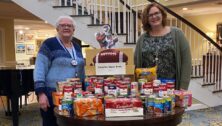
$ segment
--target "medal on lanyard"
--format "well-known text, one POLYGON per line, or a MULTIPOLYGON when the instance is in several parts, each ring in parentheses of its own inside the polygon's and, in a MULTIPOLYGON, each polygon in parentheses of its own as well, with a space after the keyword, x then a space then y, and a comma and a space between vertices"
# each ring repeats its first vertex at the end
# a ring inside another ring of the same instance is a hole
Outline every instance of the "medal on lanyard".
POLYGON ((72 65, 74 66, 78 65, 78 62, 74 59, 72 59, 71 62, 72 65))
POLYGON ((69 53, 72 58, 71 63, 72 66, 77 66, 78 64, 77 60, 74 58, 77 58, 76 53, 74 49, 73 43, 72 46, 72 55, 62 43, 58 37, 56 37, 59 42, 65 50, 65 51, 69 53))
POLYGON ((74 58, 77 58, 74 51, 74 46, 72 49, 72 55, 70 54, 72 58, 71 63, 71 65, 76 66, 78 65, 78 63, 76 59, 74 58))

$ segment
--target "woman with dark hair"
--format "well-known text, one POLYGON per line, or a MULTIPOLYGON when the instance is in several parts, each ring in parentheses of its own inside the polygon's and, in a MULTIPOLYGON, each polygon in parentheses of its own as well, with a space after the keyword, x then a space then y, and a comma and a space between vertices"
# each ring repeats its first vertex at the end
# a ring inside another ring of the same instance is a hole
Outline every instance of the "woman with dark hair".
POLYGON ((171 27, 167 26, 167 15, 163 8, 157 4, 151 2, 143 11, 142 16, 142 20, 143 28, 145 32, 138 39, 135 51, 134 57, 134 61, 137 68, 147 68, 157 66, 157 79, 175 79, 176 83, 175 88, 178 89, 187 89, 189 84, 191 72, 191 56, 189 44, 181 30, 175 27, 171 27))

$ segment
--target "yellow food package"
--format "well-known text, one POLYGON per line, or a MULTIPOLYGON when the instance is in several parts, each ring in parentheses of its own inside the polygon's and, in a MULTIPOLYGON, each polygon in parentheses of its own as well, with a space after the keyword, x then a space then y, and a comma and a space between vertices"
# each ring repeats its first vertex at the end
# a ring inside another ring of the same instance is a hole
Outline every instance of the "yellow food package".
POLYGON ((148 82, 150 82, 157 78, 157 72, 156 74, 157 68, 157 66, 149 68, 136 68, 135 72, 136 74, 136 78, 139 79, 147 79, 148 82))

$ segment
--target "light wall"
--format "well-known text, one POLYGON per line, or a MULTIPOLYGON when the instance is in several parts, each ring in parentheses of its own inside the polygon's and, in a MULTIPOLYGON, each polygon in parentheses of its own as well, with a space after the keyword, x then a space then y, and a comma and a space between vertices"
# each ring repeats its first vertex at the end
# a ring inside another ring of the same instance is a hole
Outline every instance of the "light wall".
POLYGON ((3 45, 3 47, 4 45, 3 50, 5 50, 5 63, 8 64, 14 64, 15 62, 15 57, 14 42, 15 38, 14 40, 14 23, 13 19, 8 19, 0 18, 0 28, 4 30, 4 34, 5 34, 4 40, 5 40, 3 45))
MULTIPOLYGON (((16 29, 15 31, 15 35, 18 36, 23 36, 22 39, 23 37, 22 41, 21 39, 17 39, 16 38, 15 43, 16 61, 17 63, 26 65, 30 65, 30 60, 32 57, 36 57, 37 54, 42 42, 46 39, 50 37, 54 37, 56 35, 56 31, 54 30, 20 30, 16 29), (19 34, 19 31, 23 31, 23 33, 21 34, 19 34), (24 47, 24 49, 20 49, 17 47, 24 47)), ((21 37, 15 37, 17 38, 21 38, 21 37)))
MULTIPOLYGON (((207 35, 211 38, 216 42, 216 27, 218 23, 222 23, 222 13, 217 13, 219 14, 213 14, 199 15, 183 17, 186 19, 196 26, 206 34, 213 33, 212 35, 207 35)), ((203 51, 204 54, 208 52, 209 50, 209 44, 206 40, 201 37, 198 37, 199 35, 195 33, 195 36, 197 37, 192 38, 194 39, 188 40, 193 42, 191 47, 192 57, 195 60, 201 59, 202 58, 202 54, 199 52, 203 51)), ((211 45, 212 49, 214 49, 213 45, 212 47, 211 45)), ((194 34, 194 33, 190 33, 193 34, 194 34)), ((189 39, 189 37, 187 38, 189 39)))
POLYGON ((215 39, 216 30, 216 26, 218 23, 222 23, 222 13, 218 13, 216 14, 212 14, 202 15, 188 16, 183 18, 185 18, 199 28, 206 33, 209 32, 213 32, 214 34, 213 39, 215 39))

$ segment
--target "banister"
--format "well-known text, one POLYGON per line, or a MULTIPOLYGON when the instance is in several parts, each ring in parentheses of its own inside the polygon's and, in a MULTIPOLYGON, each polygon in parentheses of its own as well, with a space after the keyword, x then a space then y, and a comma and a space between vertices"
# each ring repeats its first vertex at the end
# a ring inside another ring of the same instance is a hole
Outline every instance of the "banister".
MULTIPOLYGON (((136 18, 140 18, 139 14, 138 17, 136 17, 136 11, 131 8, 128 4, 124 4, 126 3, 122 0, 118 0, 121 1, 119 2, 126 6, 126 8, 132 11, 133 15, 133 22, 136 22, 137 19, 136 18)), ((136 29, 136 23, 132 23, 134 24, 133 28, 134 27, 135 30, 136 29)), ((134 37, 134 44, 133 42, 134 45, 136 42, 136 38, 134 37)), ((134 29, 134 31, 133 34, 134 34, 135 37, 136 36, 136 33, 134 29)))
POLYGON ((171 10, 158 2, 154 0, 149 0, 147 1, 155 3, 157 4, 164 8, 166 11, 175 17, 180 20, 184 23, 189 26, 194 30, 200 34, 212 44, 219 50, 222 52, 222 47, 221 47, 213 40, 202 31, 197 27, 191 23, 187 20, 182 17, 171 10))

